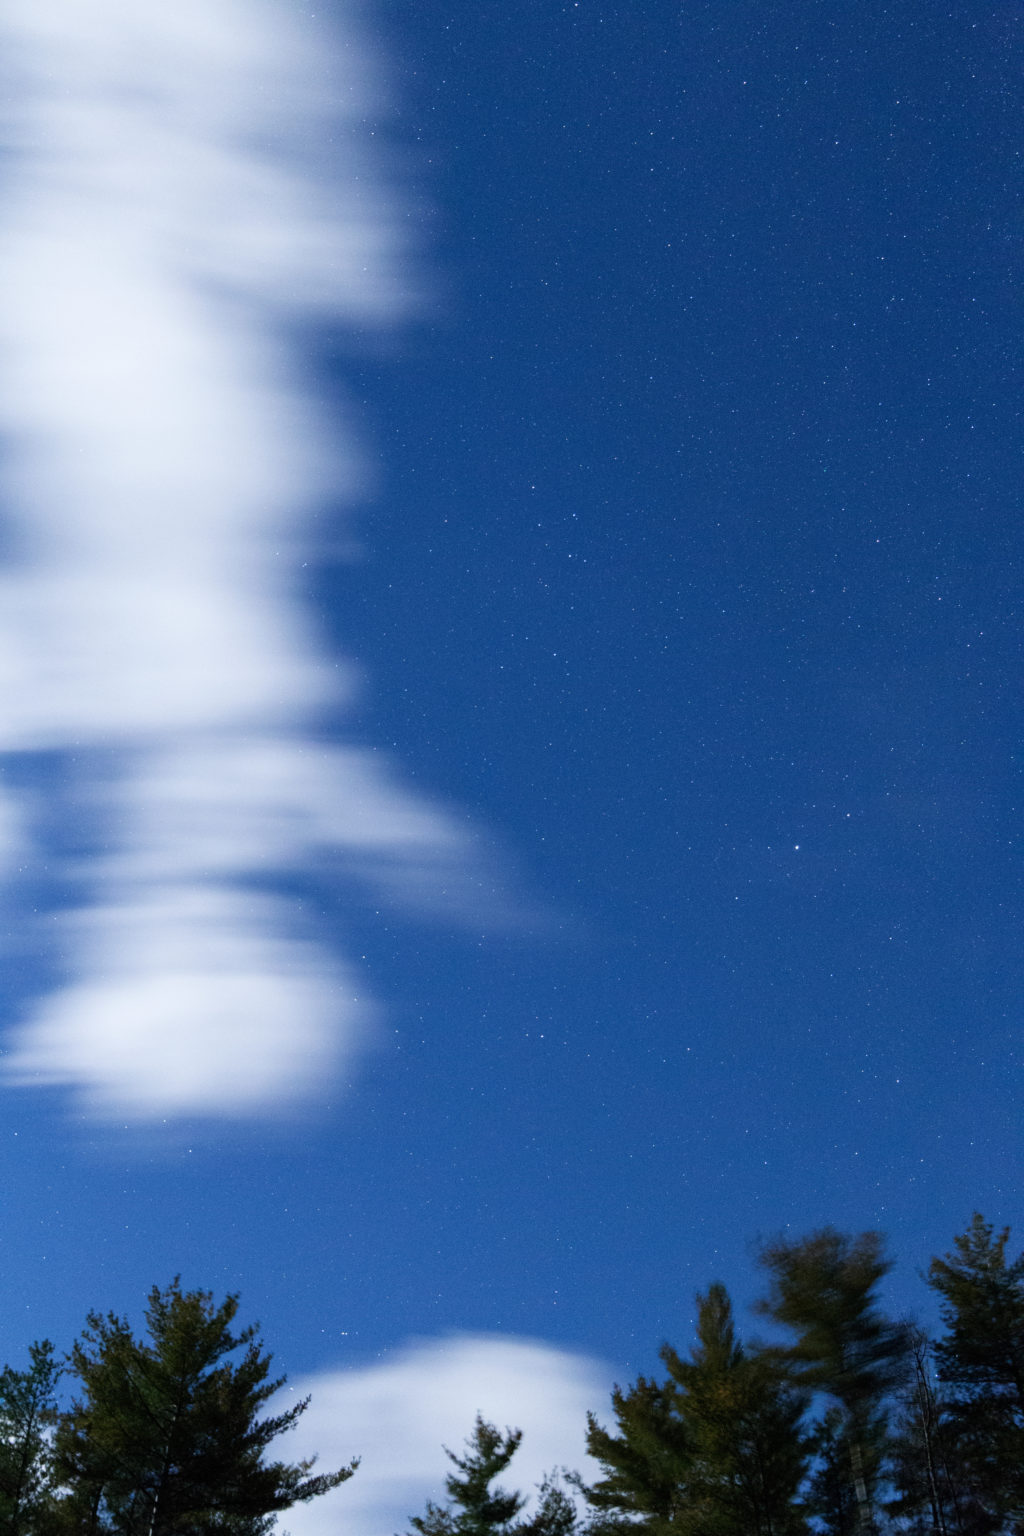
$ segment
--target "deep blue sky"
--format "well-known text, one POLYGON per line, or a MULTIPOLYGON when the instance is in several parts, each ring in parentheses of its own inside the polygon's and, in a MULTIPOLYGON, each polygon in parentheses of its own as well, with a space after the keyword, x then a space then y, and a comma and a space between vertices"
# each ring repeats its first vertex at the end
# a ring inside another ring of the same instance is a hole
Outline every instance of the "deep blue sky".
POLYGON ((662 1338, 686 1345, 694 1289, 720 1276, 746 1301, 756 1292, 749 1242, 783 1227, 883 1228, 899 1259, 893 1305, 928 1309, 916 1271, 980 1210, 1014 1222, 1020 1173, 1019 583, 1019 6, 675 4, 391 4, 385 31, 398 114, 379 130, 401 149, 412 237, 435 298, 386 348, 323 328, 309 344, 317 391, 359 422, 378 483, 356 519, 365 559, 309 569, 309 596, 333 645, 359 658, 368 680, 355 731, 493 839, 495 876, 530 920, 435 925, 367 907, 326 880, 306 892, 323 926, 352 925, 382 1014, 378 1046, 351 1070, 349 1086, 299 1128, 206 1130, 171 1146, 69 1123, 57 1097, 6 1094, 3 1345, 9 1356, 42 1332, 66 1345, 89 1306, 135 1311, 143 1290, 182 1269, 188 1282, 239 1290, 289 1371, 364 1360, 410 1336, 456 1328, 533 1335, 602 1355, 624 1373, 650 1368, 662 1338))
MULTIPOLYGON (((362 377, 389 492, 367 521, 373 563, 342 579, 359 604, 337 621, 358 652, 374 653, 376 722, 428 782, 481 811, 566 921, 563 942, 485 947, 452 960, 445 945, 421 945, 414 992, 450 992, 440 1011, 408 1006, 453 1035, 441 1082, 418 1097, 429 1063, 407 1058, 424 1134, 449 1142, 437 1171, 452 1231, 475 1247, 485 1309, 500 1293, 503 1243, 526 1244, 518 1326, 542 1327, 524 1275, 569 1287, 573 1308, 556 1326, 616 1331, 660 1335, 715 1266, 742 1271, 744 1238, 786 1223, 886 1227, 903 1258, 905 1297, 919 1298, 912 1274, 976 1206, 1012 1220, 1019 1095, 1019 897, 1016 776, 1019 427, 1015 104, 1019 103, 1019 14, 1010 7, 947 15, 922 6, 802 7, 767 18, 761 6, 582 6, 395 16, 408 114, 436 174, 441 241, 454 298, 402 367, 362 377), (489 1209, 450 1187, 450 1172, 480 1158, 489 1209)), ((408 975, 409 949, 385 940, 382 962, 408 975)))

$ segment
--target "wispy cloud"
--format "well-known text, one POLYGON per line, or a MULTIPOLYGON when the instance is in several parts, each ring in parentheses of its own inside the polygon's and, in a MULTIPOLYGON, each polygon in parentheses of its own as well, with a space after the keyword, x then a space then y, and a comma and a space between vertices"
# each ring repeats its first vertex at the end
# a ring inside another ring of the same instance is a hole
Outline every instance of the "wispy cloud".
MULTIPOLYGON (((343 959, 306 932, 284 884, 329 860, 398 898, 448 905, 472 884, 473 846, 458 821, 408 794, 377 753, 325 743, 323 724, 352 702, 353 669, 325 651, 305 613, 298 584, 311 512, 360 483, 358 456, 338 422, 319 419, 288 336, 302 318, 392 323, 409 308, 408 265, 379 166, 368 159, 365 120, 381 103, 373 59, 357 35, 276 0, 12 0, 0 19, 3 87, 0 235, 0 417, 5 564, 0 574, 0 753, 53 755, 62 764, 62 814, 81 817, 80 853, 71 871, 84 900, 57 925, 64 985, 34 1006, 12 1033, 8 1079, 71 1086, 89 1112, 128 1117, 259 1112, 309 1094, 361 1035, 368 1013, 343 959)), ((38 863, 51 851, 37 815, 34 846, 15 791, 0 815, 0 867, 38 863)))
POLYGON ((447 1339, 418 1341, 377 1364, 356 1370, 322 1373, 294 1383, 294 1396, 312 1395, 312 1402, 288 1448, 288 1454, 319 1455, 321 1468, 330 1469, 360 1455, 360 1466, 354 1478, 326 1497, 289 1511, 286 1522, 293 1536, 391 1536, 408 1528, 409 1515, 421 1513, 427 1498, 444 1499, 444 1476, 449 1467, 442 1446, 461 1451, 477 1412, 498 1426, 523 1429, 523 1442, 501 1484, 531 1494, 545 1472, 567 1465, 592 1478, 599 1470, 584 1452, 587 1409, 600 1413, 607 1403, 611 1382, 609 1369, 593 1358, 558 1349, 542 1341, 486 1335, 457 1335, 447 1339))

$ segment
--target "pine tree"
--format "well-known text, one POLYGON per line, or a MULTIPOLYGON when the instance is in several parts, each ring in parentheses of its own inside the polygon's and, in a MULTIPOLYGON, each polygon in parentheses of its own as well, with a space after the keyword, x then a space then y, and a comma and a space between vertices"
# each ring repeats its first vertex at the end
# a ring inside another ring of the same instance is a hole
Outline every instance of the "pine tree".
POLYGON ((520 1522, 517 1528, 517 1536, 575 1536, 579 1523, 576 1503, 564 1486, 566 1479, 572 1484, 572 1475, 563 1469, 562 1473, 555 1471, 548 1473, 538 1486, 538 1503, 533 1515, 520 1522))
POLYGON ((429 1501, 423 1515, 410 1518, 412 1527, 423 1536, 576 1536, 577 1512, 573 1498, 567 1493, 562 1481, 570 1475, 553 1472, 546 1475, 538 1487, 539 1498, 534 1513, 524 1520, 517 1519, 527 1502, 521 1494, 491 1485, 508 1467, 522 1440, 521 1430, 506 1429, 504 1434, 478 1414, 462 1457, 445 1448, 445 1453, 462 1477, 453 1472, 446 1477, 447 1505, 441 1506, 429 1501))
POLYGON ((709 1536, 787 1536, 807 1530, 796 1498, 806 1467, 806 1446, 801 1424, 808 1400, 791 1389, 768 1354, 750 1352, 736 1340, 731 1304, 725 1287, 717 1283, 698 1299, 697 1345, 685 1362, 667 1345, 660 1353, 678 1390, 678 1408, 688 1430, 693 1459, 681 1529, 709 1536))
POLYGON ((424 1515, 411 1518, 411 1526, 423 1536, 507 1536, 525 1503, 523 1496, 490 1485, 507 1469, 522 1439, 522 1431, 507 1429, 504 1434, 478 1414, 464 1454, 460 1457, 445 1447, 445 1453, 458 1471, 447 1474, 445 1485, 450 1500, 446 1507, 429 1502, 424 1515))
POLYGON ((53 1446, 57 1482, 67 1490, 56 1506, 55 1528, 84 1536, 264 1536, 278 1512, 322 1494, 350 1477, 356 1464, 331 1474, 311 1476, 312 1460, 290 1465, 265 1459, 272 1441, 295 1424, 308 1405, 308 1398, 279 1415, 260 1418, 260 1412, 285 1379, 269 1380, 270 1356, 261 1349, 256 1326, 231 1332, 239 1301, 236 1295, 215 1306, 210 1292, 183 1292, 177 1279, 166 1290, 152 1289, 146 1314, 148 1340, 137 1341, 123 1318, 93 1313, 69 1360, 82 1392, 59 1422, 53 1446), (241 1359, 227 1358, 240 1349, 241 1359))
POLYGON ((664 1536, 676 1529, 681 1505, 686 1494, 694 1458, 689 1431, 678 1412, 674 1385, 640 1376, 635 1385, 624 1391, 617 1385, 612 1391, 612 1405, 619 1433, 615 1434, 601 1426, 593 1414, 588 1414, 586 1443, 589 1454, 601 1464, 604 1475, 592 1486, 579 1485, 592 1514, 587 1528, 596 1536, 606 1536, 639 1528, 649 1536, 664 1536))
POLYGON ((19 1536, 37 1529, 52 1499, 51 1432, 57 1418, 56 1390, 62 1371, 49 1340, 30 1345, 30 1368, 20 1372, 6 1366, 0 1374, 0 1536, 19 1536))
POLYGON ((884 1256, 882 1236, 870 1231, 852 1239, 829 1226, 798 1241, 777 1240, 761 1249, 760 1261, 771 1277, 771 1293, 757 1308, 762 1314, 790 1329, 796 1338, 785 1352, 794 1380, 806 1389, 827 1393, 843 1412, 842 1438, 848 1448, 850 1481, 857 1510, 856 1530, 865 1536, 877 1529, 875 1486, 881 1459, 880 1442, 884 1440, 887 1400, 905 1375, 906 1330, 882 1317, 876 1301, 877 1286, 892 1265, 884 1256))
POLYGON ((789 1387, 768 1355, 749 1352, 736 1340, 730 1301, 724 1287, 715 1283, 698 1300, 698 1343, 686 1361, 667 1345, 660 1353, 670 1375, 663 1385, 643 1378, 627 1393, 617 1388, 612 1399, 620 1433, 612 1435, 590 1418, 587 1449, 604 1467, 606 1476, 584 1492, 595 1516, 589 1529, 599 1533, 640 1527, 652 1536, 796 1536, 807 1529, 797 1498, 807 1461, 800 1424, 806 1401, 789 1387))
POLYGON ((976 1212, 966 1232, 954 1239, 954 1252, 932 1261, 927 1279, 941 1299, 941 1314, 948 1333, 935 1347, 940 1378, 952 1392, 951 1416, 954 1422, 958 1459, 970 1491, 996 1529, 1009 1522, 1014 1530, 1024 1530, 1024 1253, 1011 1263, 1006 1258, 1009 1228, 998 1232, 976 1212))

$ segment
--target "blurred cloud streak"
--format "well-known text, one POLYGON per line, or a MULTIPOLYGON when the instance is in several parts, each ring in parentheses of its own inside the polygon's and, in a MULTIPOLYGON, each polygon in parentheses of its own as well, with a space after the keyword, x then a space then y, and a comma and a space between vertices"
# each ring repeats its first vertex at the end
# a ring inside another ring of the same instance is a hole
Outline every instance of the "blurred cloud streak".
MULTIPOLYGON (((370 1015, 343 960, 304 930, 297 901, 282 888, 325 860, 397 897, 442 906, 474 881, 473 843, 451 816, 402 790, 385 760, 368 750, 323 743, 323 723, 352 701, 353 669, 323 651, 297 591, 309 515, 360 484, 359 457, 337 421, 323 421, 304 389, 289 329, 313 314, 341 323, 395 323, 412 303, 407 261, 380 167, 367 159, 366 116, 382 107, 373 57, 353 30, 273 0, 12 0, 0 20, 3 95, 0 236, 0 417, 5 566, 0 573, 0 749, 12 764, 39 753, 61 760, 63 815, 80 812, 92 839, 69 872, 86 896, 57 926, 64 985, 34 1005, 13 1032, 6 1073, 12 1082, 69 1086, 87 1113, 128 1118, 259 1113, 296 1103, 320 1088, 358 1041, 370 1015)), ((37 815, 34 848, 24 831, 40 795, 10 792, 0 815, 2 863, 42 864, 48 841, 37 815)))
POLYGON ((595 1359, 561 1350, 542 1341, 491 1335, 458 1335, 444 1339, 417 1341, 377 1364, 359 1369, 320 1373, 297 1382, 287 1399, 311 1395, 311 1405, 295 1432, 288 1454, 319 1455, 319 1467, 328 1471, 359 1455, 361 1464, 353 1479, 322 1498, 288 1512, 290 1536, 391 1536, 408 1528, 409 1515, 422 1513, 426 1499, 444 1500, 444 1478, 449 1467, 443 1446, 460 1454, 478 1412, 497 1426, 523 1429, 523 1442, 501 1484, 530 1495, 545 1473, 566 1466, 593 1480, 600 1470, 585 1452, 586 1411, 602 1413, 610 1394, 611 1372, 595 1359))

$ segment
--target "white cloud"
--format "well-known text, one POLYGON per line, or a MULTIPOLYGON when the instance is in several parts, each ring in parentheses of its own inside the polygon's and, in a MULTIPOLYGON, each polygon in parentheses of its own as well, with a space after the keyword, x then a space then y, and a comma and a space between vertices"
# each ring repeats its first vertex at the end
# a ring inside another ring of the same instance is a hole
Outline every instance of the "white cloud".
MULTIPOLYGON (((59 804, 83 811, 94 836, 71 870, 85 900, 62 926, 66 986, 38 1004, 16 1031, 10 1069, 14 1081, 67 1084, 98 1115, 235 1114, 279 1107, 317 1089, 358 1040, 363 1017, 344 962, 300 929, 294 902, 253 894, 333 861, 342 871, 426 907, 469 909, 477 854, 456 820, 401 788, 387 761, 366 750, 324 746, 313 723, 351 703, 355 669, 324 651, 296 593, 311 510, 361 484, 359 457, 339 422, 324 423, 304 389, 286 335, 295 318, 395 322, 409 307, 408 266, 380 167, 369 160, 363 122, 381 103, 379 75, 361 38, 283 0, 13 0, 1 13, 0 424, 6 451, 0 489, 7 556, 0 578, 0 753, 59 753, 65 774, 59 804)), ((54 864, 44 835, 26 851, 18 804, 0 818, 0 854, 54 864)))
POLYGON ((175 888, 156 885, 153 895, 120 905, 93 906, 67 919, 63 936, 76 962, 77 979, 39 1005, 29 1022, 13 1034, 6 1068, 12 1082, 75 1086, 83 1109, 95 1116, 153 1120, 179 1115, 236 1115, 287 1107, 320 1086, 367 1027, 368 1009, 352 979, 310 943, 286 936, 290 915, 285 902, 211 885, 175 888))
POLYGON ((390 1536, 407 1530, 409 1515, 421 1513, 427 1498, 443 1499, 447 1462, 442 1445, 459 1453, 472 1429, 476 1412, 500 1427, 522 1428, 524 1439, 501 1485, 530 1494, 546 1471, 565 1465, 592 1477, 598 1470, 585 1454, 586 1412, 605 1410, 611 1386, 611 1371, 593 1358, 560 1350, 542 1341, 494 1335, 456 1335, 445 1339, 417 1341, 372 1367, 316 1374, 293 1384, 294 1397, 312 1396, 311 1404, 284 1452, 288 1457, 319 1454, 319 1468, 330 1471, 359 1455, 361 1465, 353 1478, 329 1495, 289 1511, 280 1522, 294 1536, 390 1536))
POLYGON ((372 857, 461 859, 470 852, 470 840, 454 819, 414 798, 391 779, 387 759, 365 750, 327 745, 294 737, 242 733, 236 736, 185 738, 139 754, 124 790, 116 793, 119 814, 127 819, 126 845, 103 865, 106 878, 159 880, 265 872, 297 855, 307 860, 323 849, 372 857))

